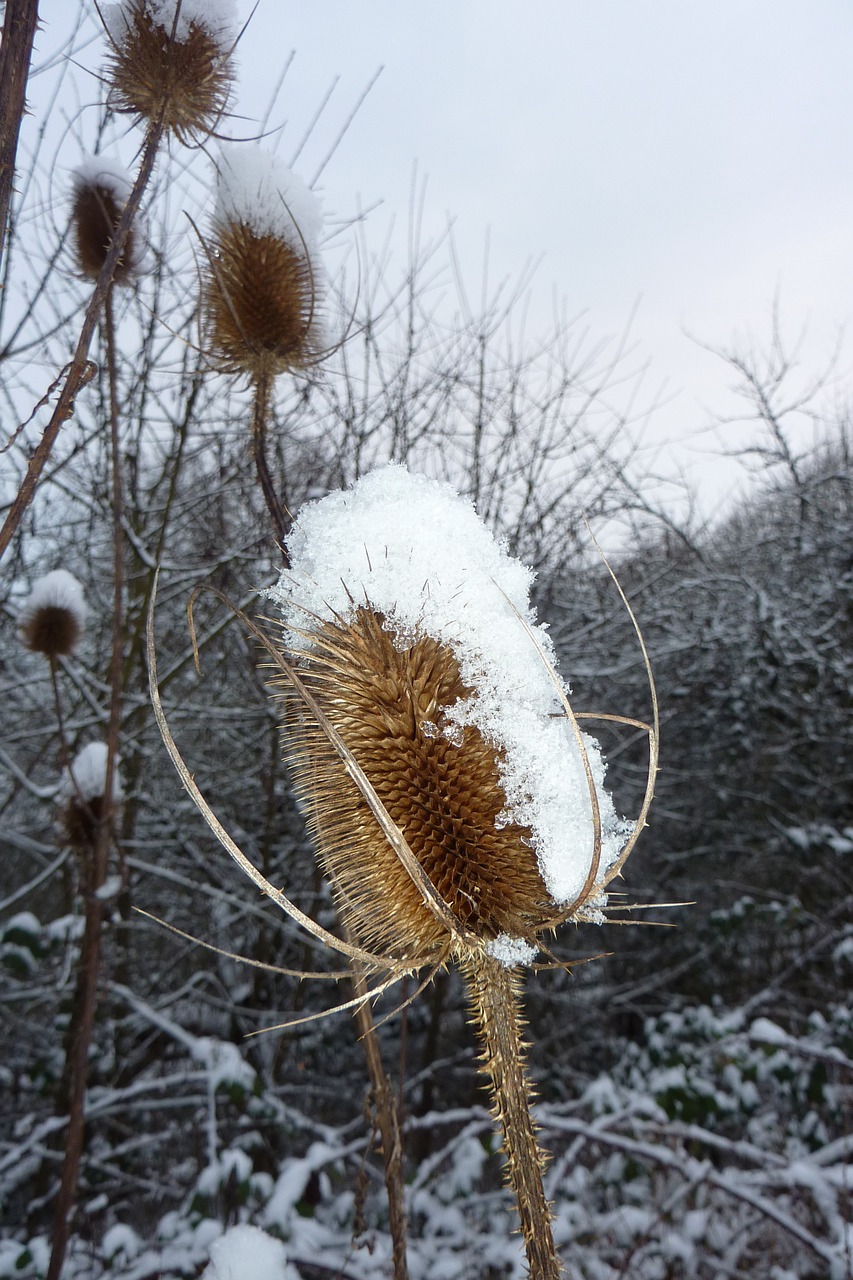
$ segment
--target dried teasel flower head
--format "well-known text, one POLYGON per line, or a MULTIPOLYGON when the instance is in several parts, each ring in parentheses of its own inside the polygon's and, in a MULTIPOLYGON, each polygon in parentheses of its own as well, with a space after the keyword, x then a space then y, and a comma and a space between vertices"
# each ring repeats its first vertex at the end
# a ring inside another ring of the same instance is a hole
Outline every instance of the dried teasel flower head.
POLYGON ((87 611, 82 586, 72 573, 59 568, 36 580, 21 610, 19 617, 19 628, 22 640, 28 648, 53 660, 71 655, 84 632, 87 611))
POLYGON ((445 486, 394 465, 369 474, 347 493, 334 493, 300 511, 289 541, 291 563, 270 595, 284 612, 284 648, 320 715, 284 680, 276 687, 284 702, 283 744, 323 867, 332 881, 342 915, 360 943, 373 952, 419 965, 474 951, 512 966, 532 960, 540 934, 566 918, 601 919, 607 870, 615 865, 628 832, 603 784, 605 770, 597 743, 577 728, 552 665, 553 649, 546 631, 536 625, 528 598, 533 575, 490 535, 470 504, 445 486), (413 854, 419 871, 410 874, 322 724, 323 717, 334 728, 413 854), (444 911, 431 909, 421 872, 444 911))
MULTIPOLYGON (((104 815, 106 807, 106 782, 108 751, 106 743, 94 742, 81 749, 69 767, 64 770, 59 796, 63 800, 62 822, 68 842, 73 848, 85 850, 93 846, 99 824, 104 815)), ((123 794, 118 769, 119 761, 116 757, 111 791, 113 805, 121 801, 123 794)))
MULTIPOLYGON (((84 278, 95 279, 99 275, 132 187, 131 177, 124 168, 101 155, 88 158, 73 170, 73 194, 71 220, 77 271, 84 278)), ((137 225, 131 228, 124 252, 118 262, 113 275, 114 283, 127 284, 143 267, 145 254, 137 225)))
POLYGON ((223 148, 217 176, 217 199, 210 239, 207 243, 203 290, 203 314, 207 344, 218 367, 224 372, 248 374, 254 382, 271 379, 284 372, 301 371, 315 363, 322 354, 325 339, 318 318, 318 295, 324 278, 317 247, 322 225, 319 200, 275 155, 253 145, 232 144, 223 148))
POLYGON ((111 88, 109 102, 115 111, 131 113, 146 121, 162 121, 165 129, 184 141, 212 132, 226 109, 233 77, 232 54, 236 36, 236 12, 233 0, 119 0, 100 9, 111 44, 107 76, 111 88))

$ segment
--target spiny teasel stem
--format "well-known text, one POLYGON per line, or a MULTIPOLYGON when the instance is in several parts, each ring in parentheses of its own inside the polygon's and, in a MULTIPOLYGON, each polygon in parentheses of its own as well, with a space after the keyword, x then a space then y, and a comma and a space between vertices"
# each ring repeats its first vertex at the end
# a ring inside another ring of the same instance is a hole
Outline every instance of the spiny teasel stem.
POLYGON ((278 543, 283 548, 284 540, 289 528, 282 505, 272 480, 267 463, 266 452, 267 425, 271 402, 272 380, 268 375, 260 374, 255 381, 254 389, 252 431, 253 453, 259 480, 278 543))
POLYGON ((533 1092, 526 1069, 520 996, 520 982, 516 973, 483 951, 467 949, 457 957, 467 985, 473 1016, 482 1044, 481 1069, 491 1083, 493 1116, 501 1124, 507 1161, 506 1176, 516 1199, 527 1256, 531 1280, 559 1280, 561 1271, 554 1247, 550 1209, 545 1197, 542 1176, 544 1154, 538 1144, 530 1108, 533 1092))

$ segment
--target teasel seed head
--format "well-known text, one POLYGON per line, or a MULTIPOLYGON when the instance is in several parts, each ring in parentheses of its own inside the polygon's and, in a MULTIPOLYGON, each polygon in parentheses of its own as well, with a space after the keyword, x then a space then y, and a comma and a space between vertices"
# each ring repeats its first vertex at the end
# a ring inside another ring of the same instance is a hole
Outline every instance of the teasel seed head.
MULTIPOLYGON (((108 749, 105 743, 95 742, 81 749, 63 775, 60 794, 63 801, 62 824, 67 841, 75 849, 86 851, 93 849, 99 825, 108 809, 106 798, 106 780, 108 749)), ((123 795, 118 769, 119 761, 115 760, 110 808, 121 800, 123 795)))
MULTIPOLYGON (((115 232, 132 187, 130 176, 122 167, 101 156, 89 158, 74 170, 71 223, 77 269, 80 276, 93 280, 97 278, 106 258, 115 232)), ((116 284, 127 284, 138 273, 144 263, 144 251, 138 227, 131 227, 125 249, 115 268, 113 279, 116 284)))
POLYGON ((321 718, 292 682, 276 685, 284 701, 283 745, 323 868, 333 884, 341 914, 361 944, 375 953, 424 964, 476 951, 511 967, 532 959, 538 935, 554 927, 562 911, 583 916, 591 900, 598 910, 605 870, 616 861, 626 832, 603 785, 604 767, 594 740, 581 739, 557 708, 552 671, 543 661, 551 642, 532 621, 528 599, 531 575, 497 543, 466 502, 441 485, 392 466, 368 475, 348 494, 334 494, 300 511, 289 544, 291 563, 271 595, 284 608, 285 648, 321 718), (453 923, 436 913, 396 852, 322 722, 332 725, 403 837, 453 923))
POLYGON ((211 233, 204 247, 206 260, 203 275, 203 322, 206 345, 217 367, 224 372, 248 375, 254 382, 269 381, 282 373, 302 371, 316 363, 323 353, 324 337, 318 316, 318 298, 324 278, 316 246, 321 224, 318 199, 277 157, 255 146, 232 144, 223 150, 218 172, 217 200, 211 233))
POLYGON ((19 615, 19 630, 24 644, 31 650, 42 654, 52 661, 72 654, 84 632, 87 610, 81 585, 71 572, 58 568, 35 581, 19 615))
POLYGON ((236 26, 233 0, 122 0, 102 7, 102 16, 111 44, 107 75, 110 86, 109 104, 115 111, 132 114, 144 121, 162 121, 166 130, 184 142, 212 133, 225 111, 233 79, 232 56, 236 26))

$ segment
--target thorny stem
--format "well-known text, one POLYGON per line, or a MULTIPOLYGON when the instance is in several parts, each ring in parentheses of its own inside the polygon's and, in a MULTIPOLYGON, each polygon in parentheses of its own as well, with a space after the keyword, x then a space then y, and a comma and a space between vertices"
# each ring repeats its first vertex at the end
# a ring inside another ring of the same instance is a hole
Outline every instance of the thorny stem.
POLYGON ((561 1270, 554 1246, 550 1209, 545 1196, 542 1177, 544 1155, 537 1141, 530 1107, 533 1091, 526 1069, 519 979, 515 973, 482 951, 467 948, 459 957, 460 967, 466 980, 473 1016, 482 1044, 481 1069, 490 1079, 493 1116, 501 1124, 507 1161, 506 1176, 516 1200, 527 1256, 531 1280, 559 1280, 561 1270))
POLYGON ((146 134, 139 169, 129 197, 116 227, 87 308, 73 356, 68 366, 64 384, 56 405, 39 443, 31 455, 26 473, 0 532, 0 559, 5 552, 33 497, 62 425, 73 415, 76 395, 93 374, 87 357, 96 326, 112 284, 115 269, 125 250, 129 234, 144 192, 152 173, 164 128, 160 119, 152 122, 146 134))
POLYGON ((113 791, 121 715, 123 614, 122 603, 123 581, 122 489, 112 289, 108 290, 104 307, 104 335, 108 369, 113 528, 113 603, 110 699, 103 808, 91 848, 84 855, 85 923, 78 976, 72 1008, 67 1070, 70 1086, 68 1125, 60 1186, 56 1204, 51 1256, 46 1280, 59 1280, 63 1267, 77 1191, 84 1136, 85 1104, 90 1047, 94 1023, 101 958, 104 913, 106 905, 99 894, 106 880, 113 827, 113 791))
POLYGON ((0 264, 3 259, 5 249, 20 127, 26 104, 26 89, 36 28, 38 23, 38 0, 7 0, 0 49, 0 264))
MULTIPOLYGON (((408 1280, 408 1273, 406 1249, 407 1224, 404 1200, 404 1190, 402 1141, 397 1103, 383 1064, 369 1003, 364 1001, 357 1006, 355 1014, 367 1062, 385 1164, 385 1181, 389 1207, 389 1221, 393 1248, 394 1280, 408 1280)), ((357 961, 353 961, 353 984, 357 997, 367 992, 367 984, 357 961)))
POLYGON ((277 540, 284 556, 284 540, 289 527, 283 508, 272 480, 267 463, 266 450, 267 423, 271 402, 272 380, 268 374, 258 374, 254 386, 252 430, 253 453, 260 484, 277 540))

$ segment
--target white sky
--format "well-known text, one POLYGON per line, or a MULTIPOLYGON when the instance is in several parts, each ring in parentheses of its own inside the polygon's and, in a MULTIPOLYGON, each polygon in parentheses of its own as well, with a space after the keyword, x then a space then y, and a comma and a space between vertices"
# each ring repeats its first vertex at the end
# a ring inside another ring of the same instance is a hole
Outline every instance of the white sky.
MULTIPOLYGON (((473 297, 479 293, 486 234, 490 236, 490 280, 517 275, 529 259, 542 259, 535 278, 531 329, 549 326, 555 294, 600 338, 621 333, 634 309, 635 366, 649 361, 646 400, 662 389, 665 402, 652 419, 650 438, 668 441, 660 467, 690 466, 709 510, 724 496, 736 470, 710 460, 709 412, 734 413, 727 368, 684 334, 718 346, 747 331, 763 342, 777 295, 784 329, 792 342, 808 327, 801 363, 808 374, 823 367, 853 311, 853 4, 846 0, 482 0, 260 0, 239 48, 235 136, 253 136, 291 51, 296 51, 270 119, 271 126, 284 125, 279 152, 288 164, 335 77, 340 79, 295 168, 310 182, 356 101, 381 65, 382 73, 323 173, 319 188, 328 217, 351 217, 359 206, 372 209, 367 237, 378 249, 392 216, 397 218, 397 261, 403 266, 413 166, 427 179, 425 230, 439 234, 452 217, 463 270, 473 297)), ((48 56, 52 32, 73 16, 69 0, 42 0, 39 48, 48 56)), ((100 40, 81 51, 81 62, 94 70, 102 64, 100 40)), ((732 426, 724 441, 734 447, 745 432, 732 426)), ((249 16, 253 0, 237 0, 241 20, 249 16)), ((845 344, 839 369, 850 370, 850 346, 845 344)))
MULTIPOLYGON (((340 214, 384 201, 373 217, 377 244, 392 213, 405 226, 414 162, 428 178, 426 225, 438 232, 452 215, 466 275, 477 293, 486 231, 491 230, 491 277, 517 273, 529 257, 543 256, 534 287, 543 323, 548 323, 554 290, 567 299, 569 313, 585 312, 596 337, 619 332, 639 302, 634 332, 642 359, 651 359, 649 390, 664 384, 671 402, 656 415, 656 433, 680 439, 708 422, 702 404, 727 413, 727 369, 683 335, 685 330, 714 345, 750 329, 757 339, 768 333, 774 295, 791 340, 808 324, 803 360, 809 372, 821 367, 850 318, 853 274, 853 7, 848 0, 436 0, 421 5, 405 0, 317 0, 313 3, 262 0, 239 50, 241 107, 261 113, 278 67, 296 49, 272 122, 283 123, 282 154, 288 159, 321 98, 337 74, 341 81, 298 167, 309 180, 350 107, 381 64, 384 70, 321 179, 326 208, 340 214)), ((713 502, 729 476, 701 454, 696 474, 706 477, 706 500, 713 502)))

